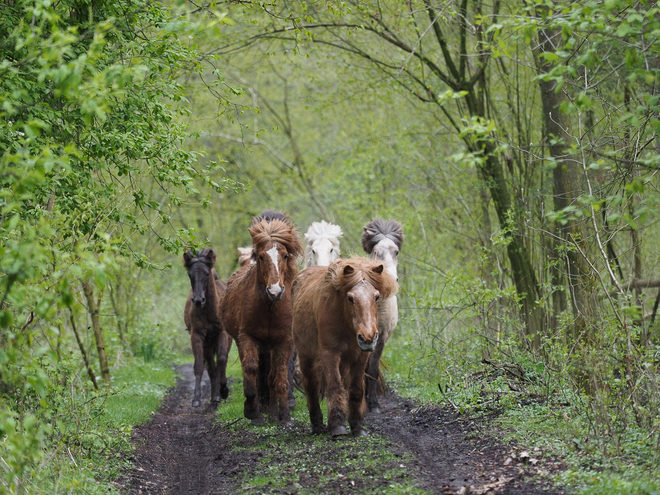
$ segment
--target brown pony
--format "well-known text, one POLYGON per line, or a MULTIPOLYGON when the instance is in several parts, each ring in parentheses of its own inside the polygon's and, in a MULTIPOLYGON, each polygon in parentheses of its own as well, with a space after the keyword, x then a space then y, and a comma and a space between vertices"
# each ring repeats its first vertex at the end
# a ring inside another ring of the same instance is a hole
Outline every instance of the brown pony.
POLYGON ((223 329, 220 318, 220 305, 228 284, 219 280, 213 266, 216 260, 216 254, 212 249, 200 250, 195 256, 190 250, 183 255, 184 264, 191 282, 191 290, 185 305, 184 314, 184 321, 191 337, 191 344, 194 360, 195 385, 192 403, 192 407, 199 407, 201 398, 201 383, 205 362, 211 383, 211 403, 218 403, 221 398, 226 399, 228 395, 226 372, 227 358, 231 345, 231 339, 223 329))
POLYGON ((248 229, 253 240, 253 257, 256 263, 246 265, 233 274, 228 281, 227 292, 222 304, 222 317, 226 330, 237 342, 243 373, 245 401, 243 414, 255 424, 263 424, 263 417, 259 408, 260 394, 269 394, 269 414, 278 409, 278 418, 283 424, 291 421, 287 399, 289 384, 287 378, 287 367, 293 348, 291 332, 291 285, 298 272, 298 261, 303 252, 302 243, 295 227, 278 219, 269 220, 258 220, 248 229), (260 369, 270 368, 267 380, 267 391, 258 385, 260 369))
POLYGON ((344 435, 348 433, 345 427, 346 409, 352 434, 357 436, 366 434, 363 425, 365 388, 364 373, 368 357, 378 341, 378 300, 394 295, 398 288, 396 280, 385 272, 383 263, 359 257, 334 261, 329 267, 313 266, 302 271, 294 283, 293 292, 293 335, 300 363, 313 433, 324 432, 323 417, 319 403, 319 396, 324 388, 328 401, 328 427, 332 436, 344 435))

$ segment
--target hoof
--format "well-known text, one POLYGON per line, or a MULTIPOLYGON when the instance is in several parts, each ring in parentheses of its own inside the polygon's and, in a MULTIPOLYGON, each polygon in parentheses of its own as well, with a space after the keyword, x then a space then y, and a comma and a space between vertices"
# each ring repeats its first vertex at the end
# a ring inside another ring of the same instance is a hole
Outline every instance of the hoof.
POLYGON ((377 406, 369 407, 369 412, 375 414, 381 414, 382 412, 379 406, 375 405, 377 406))
POLYGON ((251 420, 251 424, 254 426, 262 426, 266 424, 264 419, 261 415, 257 417, 252 419, 251 420))
POLYGON ((199 407, 200 405, 200 400, 196 399, 193 399, 192 403, 192 407, 199 407))
POLYGON ((331 428, 331 435, 332 437, 336 437, 346 435, 349 433, 344 425, 339 425, 331 428))
POLYGON ((296 402, 295 398, 289 398, 287 401, 288 406, 290 410, 291 410, 295 409, 296 403, 296 402))
POLYGON ((229 390, 227 386, 223 386, 220 391, 221 398, 223 399, 227 399, 229 394, 229 390))
POLYGON ((280 423, 281 426, 286 428, 295 426, 293 420, 289 419, 287 420, 281 420, 280 423))
POLYGON ((249 409, 246 407, 244 407, 244 415, 247 419, 251 419, 252 420, 258 418, 262 416, 260 412, 258 407, 252 408, 254 409, 249 409))
POLYGON ((322 425, 312 425, 312 434, 325 434, 327 431, 327 429, 325 425, 321 424, 322 425))
POLYGON ((217 406, 221 401, 220 397, 214 397, 213 399, 212 397, 211 403, 212 405, 217 406))
POLYGON ((359 427, 361 428, 357 428, 351 432, 353 436, 357 437, 361 437, 368 436, 368 432, 363 428, 359 427))

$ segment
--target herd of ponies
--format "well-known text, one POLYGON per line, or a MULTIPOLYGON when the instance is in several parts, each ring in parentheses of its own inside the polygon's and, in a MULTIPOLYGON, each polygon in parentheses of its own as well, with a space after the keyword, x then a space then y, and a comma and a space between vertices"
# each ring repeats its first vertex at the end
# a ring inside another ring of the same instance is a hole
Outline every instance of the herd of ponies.
POLYGON ((378 395, 379 362, 385 345, 398 321, 396 293, 398 289, 397 262, 403 239, 403 227, 398 221, 375 218, 362 229, 362 245, 368 257, 341 258, 340 242, 343 232, 339 226, 324 221, 312 223, 305 235, 305 244, 288 216, 268 209, 254 218, 248 230, 252 238, 252 247, 238 248, 240 268, 225 282, 219 279, 214 269, 217 254, 211 249, 185 252, 183 259, 191 284, 191 291, 185 305, 184 320, 190 334, 194 363, 195 385, 191 406, 198 407, 201 403, 201 381, 205 365, 211 382, 211 403, 216 404, 228 397, 226 366, 232 340, 236 341, 243 375, 244 400, 244 416, 256 424, 264 424, 264 411, 269 418, 287 424, 291 422, 290 409, 296 405, 292 390, 297 368, 305 392, 313 434, 328 432, 334 437, 348 434, 346 419, 353 436, 365 435, 364 422, 365 409, 380 414, 378 395), (328 406, 326 429, 319 401, 325 395, 328 406), (299 272, 299 262, 304 255, 304 269, 299 272))

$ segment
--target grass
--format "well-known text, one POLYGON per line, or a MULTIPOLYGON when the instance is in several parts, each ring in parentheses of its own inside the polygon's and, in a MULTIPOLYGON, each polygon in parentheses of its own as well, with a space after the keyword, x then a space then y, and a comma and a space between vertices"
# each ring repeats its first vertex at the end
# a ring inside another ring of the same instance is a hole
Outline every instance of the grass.
MULTIPOLYGON (((255 464, 239 475, 238 490, 244 493, 259 493, 283 490, 302 494, 309 493, 334 493, 352 490, 360 493, 417 494, 425 493, 413 483, 405 466, 413 462, 412 458, 396 457, 385 440, 375 435, 359 438, 350 437, 333 440, 327 435, 312 435, 304 396, 299 391, 295 391, 297 406, 292 414, 294 424, 291 428, 269 423, 264 426, 254 426, 243 417, 242 376, 235 349, 233 349, 229 359, 228 374, 232 381, 229 399, 218 407, 217 420, 221 428, 228 428, 232 433, 232 448, 237 452, 251 457, 255 464)), ((325 414, 326 405, 322 405, 325 414)))

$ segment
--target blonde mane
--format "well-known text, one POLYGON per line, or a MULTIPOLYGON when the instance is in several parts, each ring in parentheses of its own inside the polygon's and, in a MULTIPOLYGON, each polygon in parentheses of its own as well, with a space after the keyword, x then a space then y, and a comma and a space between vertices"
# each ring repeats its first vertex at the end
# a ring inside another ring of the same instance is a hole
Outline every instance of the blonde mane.
POLYGON ((339 248, 339 240, 343 235, 342 229, 338 225, 332 224, 323 220, 320 222, 313 222, 308 229, 304 236, 308 246, 310 246, 317 240, 323 238, 328 239, 332 244, 334 248, 339 248))
POLYGON ((370 283, 374 288, 380 292, 382 298, 387 298, 396 294, 398 290, 398 285, 395 279, 383 269, 380 273, 373 270, 384 263, 383 262, 361 257, 353 257, 348 259, 340 259, 333 262, 328 268, 325 278, 325 283, 333 287, 336 291, 344 293, 348 292, 353 287, 364 280, 370 283), (348 266, 353 267, 353 272, 346 274, 344 269, 348 266))

